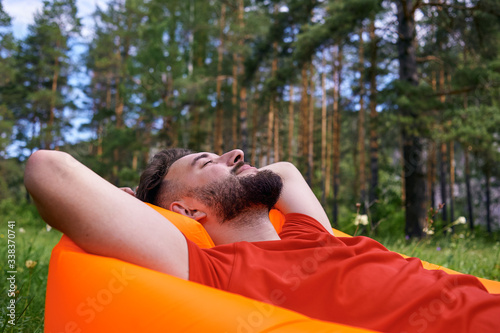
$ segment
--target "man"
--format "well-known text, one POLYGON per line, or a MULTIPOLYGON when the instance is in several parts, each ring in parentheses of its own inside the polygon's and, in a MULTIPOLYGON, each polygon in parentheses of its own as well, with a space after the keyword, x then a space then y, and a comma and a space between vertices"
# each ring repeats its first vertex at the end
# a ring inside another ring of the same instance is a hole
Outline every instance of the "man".
POLYGON ((203 251, 151 208, 108 183, 68 155, 60 152, 39 151, 30 158, 26 168, 25 183, 45 221, 66 234, 87 252, 116 258, 179 277, 291 309, 315 318, 391 332, 426 332, 459 331, 496 332, 500 327, 497 316, 500 311, 500 296, 488 294, 477 279, 468 275, 452 276, 440 271, 425 271, 417 259, 407 259, 388 251, 378 243, 365 237, 339 238, 334 237, 326 214, 298 170, 290 163, 276 163, 257 170, 245 163, 243 153, 238 149, 219 156, 212 153, 193 153, 183 150, 170 150, 159 153, 143 174, 137 193, 138 198, 193 218, 202 224, 217 246, 203 251), (278 235, 269 221, 268 212, 274 206, 286 215, 286 223, 278 235))

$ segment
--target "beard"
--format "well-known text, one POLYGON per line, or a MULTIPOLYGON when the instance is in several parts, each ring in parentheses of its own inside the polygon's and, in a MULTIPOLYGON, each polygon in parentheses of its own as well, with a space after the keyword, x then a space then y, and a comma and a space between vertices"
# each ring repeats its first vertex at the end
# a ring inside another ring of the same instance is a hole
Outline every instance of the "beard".
POLYGON ((233 219, 239 215, 243 214, 255 209, 267 209, 269 212, 279 199, 283 185, 281 177, 277 174, 269 170, 263 170, 251 175, 241 177, 237 177, 232 174, 226 178, 203 186, 192 189, 191 196, 199 200, 208 206, 213 208, 215 212, 222 220, 222 222, 233 219))

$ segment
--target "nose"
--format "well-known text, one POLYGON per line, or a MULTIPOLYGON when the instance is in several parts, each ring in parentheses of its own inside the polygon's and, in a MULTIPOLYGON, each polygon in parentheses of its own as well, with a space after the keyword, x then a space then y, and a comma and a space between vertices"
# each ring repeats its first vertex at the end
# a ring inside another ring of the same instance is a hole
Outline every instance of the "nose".
POLYGON ((220 156, 220 160, 225 163, 229 166, 235 165, 237 163, 241 161, 244 161, 244 154, 242 150, 238 149, 235 149, 228 152, 227 152, 220 156))

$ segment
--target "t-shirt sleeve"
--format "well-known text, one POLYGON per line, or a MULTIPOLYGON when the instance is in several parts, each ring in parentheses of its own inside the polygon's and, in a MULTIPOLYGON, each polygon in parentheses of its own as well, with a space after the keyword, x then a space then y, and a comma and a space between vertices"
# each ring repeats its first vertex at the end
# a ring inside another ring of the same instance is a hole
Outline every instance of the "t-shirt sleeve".
POLYGON ((308 236, 306 235, 321 233, 326 233, 330 234, 323 226, 322 224, 313 218, 307 215, 296 213, 292 213, 284 215, 286 220, 283 226, 283 228, 279 235, 282 239, 285 238, 303 238, 308 236))
POLYGON ((188 239, 186 239, 188 247, 189 263, 189 280, 195 282, 219 289, 226 290, 229 283, 234 262, 235 251, 234 244, 223 245, 208 249, 202 249, 193 242, 188 239))

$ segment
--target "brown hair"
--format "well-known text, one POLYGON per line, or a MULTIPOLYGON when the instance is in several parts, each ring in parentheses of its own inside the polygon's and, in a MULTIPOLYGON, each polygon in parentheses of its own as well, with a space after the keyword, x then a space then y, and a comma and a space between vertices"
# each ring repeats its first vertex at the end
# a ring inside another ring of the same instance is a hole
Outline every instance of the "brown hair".
POLYGON ((168 204, 168 193, 172 194, 175 187, 171 182, 164 180, 164 179, 173 163, 184 156, 194 153, 191 150, 179 148, 171 148, 160 151, 156 154, 141 175, 138 187, 136 193, 136 197, 142 201, 166 208, 168 204))

